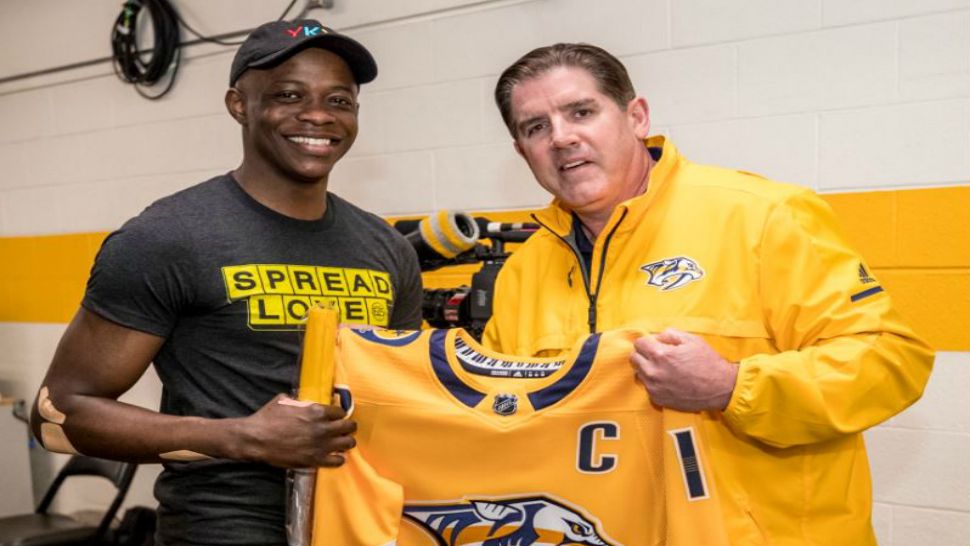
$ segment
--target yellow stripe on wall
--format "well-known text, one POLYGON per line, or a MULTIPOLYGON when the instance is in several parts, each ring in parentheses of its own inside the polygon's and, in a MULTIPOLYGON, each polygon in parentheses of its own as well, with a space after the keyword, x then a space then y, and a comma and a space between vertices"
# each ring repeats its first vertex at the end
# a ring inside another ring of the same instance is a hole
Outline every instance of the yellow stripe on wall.
POLYGON ((81 300, 88 275, 95 256, 107 233, 88 233, 84 234, 0 238, 0 263, 4 264, 0 278, 0 322, 25 322, 68 323, 76 311, 81 300))
MULTIPOLYGON (((912 321, 917 330, 939 350, 970 351, 970 186, 928 189, 832 194, 823 196, 835 209, 849 239, 863 254, 877 278, 882 281, 902 312, 912 321)), ((106 233, 0 238, 0 263, 4 264, 0 285, 0 322, 68 322, 78 307, 93 259, 106 233)), ((425 285, 430 288, 453 287, 468 283, 476 265, 449 268, 425 274, 425 285)), ((529 210, 478 213, 496 221, 529 221, 529 210)))
POLYGON ((938 350, 970 351, 970 187, 960 187, 823 195, 836 212, 848 238, 861 252, 872 269, 875 277, 883 283, 901 312, 912 321, 914 328, 938 350))

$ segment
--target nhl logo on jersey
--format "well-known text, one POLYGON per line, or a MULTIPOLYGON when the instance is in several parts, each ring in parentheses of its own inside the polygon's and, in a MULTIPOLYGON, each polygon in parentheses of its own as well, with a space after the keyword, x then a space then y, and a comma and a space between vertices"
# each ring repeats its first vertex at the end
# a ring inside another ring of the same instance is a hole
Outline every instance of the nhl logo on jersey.
POLYGON ((493 410, 496 414, 506 416, 516 413, 518 408, 518 396, 514 394, 506 394, 502 393, 495 396, 493 404, 493 410))
POLYGON ((499 499, 471 499, 442 503, 405 505, 403 516, 428 531, 435 539, 438 545, 554 546, 573 545, 616 546, 613 542, 600 531, 598 522, 593 518, 583 515, 580 510, 545 496, 499 499))
POLYGON ((667 258, 643 265, 639 269, 647 275, 647 285, 657 287, 663 292, 680 288, 689 283, 700 279, 704 276, 704 272, 698 264, 690 258, 681 256, 672 258, 667 258))

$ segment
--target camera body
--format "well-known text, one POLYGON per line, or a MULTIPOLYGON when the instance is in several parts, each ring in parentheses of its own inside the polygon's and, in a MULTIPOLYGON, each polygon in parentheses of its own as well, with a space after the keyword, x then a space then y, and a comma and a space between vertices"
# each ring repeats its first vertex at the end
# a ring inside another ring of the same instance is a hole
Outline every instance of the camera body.
POLYGON ((538 224, 524 223, 497 223, 481 217, 472 217, 464 213, 441 211, 419 221, 395 222, 394 227, 405 236, 417 253, 422 273, 454 265, 482 263, 481 269, 472 275, 471 284, 450 288, 425 289, 422 304, 423 319, 431 326, 438 328, 462 327, 479 341, 485 326, 491 316, 495 281, 500 270, 509 255, 505 250, 505 242, 523 242, 539 228, 538 224), (489 239, 490 245, 481 244, 480 239, 489 239))
POLYGON ((503 252, 493 253, 490 247, 480 246, 483 250, 479 250, 478 254, 487 254, 487 257, 481 257, 482 268, 472 275, 470 286, 465 285, 453 288, 435 289, 425 289, 422 305, 423 318, 431 326, 440 328, 461 327, 470 333, 476 340, 480 340, 485 326, 492 313, 492 303, 496 278, 508 255, 503 252))

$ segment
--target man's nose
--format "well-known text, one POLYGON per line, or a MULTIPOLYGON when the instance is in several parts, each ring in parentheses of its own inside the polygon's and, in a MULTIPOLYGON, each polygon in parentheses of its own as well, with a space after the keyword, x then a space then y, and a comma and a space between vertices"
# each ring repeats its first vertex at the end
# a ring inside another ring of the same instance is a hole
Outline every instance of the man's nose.
POLYGON ((578 137, 572 124, 560 120, 552 121, 551 128, 551 141, 553 146, 557 148, 566 148, 575 145, 578 141, 578 137))
POLYGON ((318 125, 322 125, 333 121, 335 117, 325 99, 314 99, 307 102, 297 115, 298 120, 318 125))

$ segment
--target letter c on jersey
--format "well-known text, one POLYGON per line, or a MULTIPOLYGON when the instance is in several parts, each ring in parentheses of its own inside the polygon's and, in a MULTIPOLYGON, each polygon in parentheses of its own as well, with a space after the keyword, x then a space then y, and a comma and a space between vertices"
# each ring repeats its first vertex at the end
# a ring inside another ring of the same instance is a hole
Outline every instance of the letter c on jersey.
POLYGON ((581 426, 578 433, 577 466, 580 472, 587 473, 604 473, 612 470, 617 466, 618 455, 600 453, 597 449, 597 441, 602 440, 616 440, 620 439, 619 424, 612 422, 593 422, 581 426))

